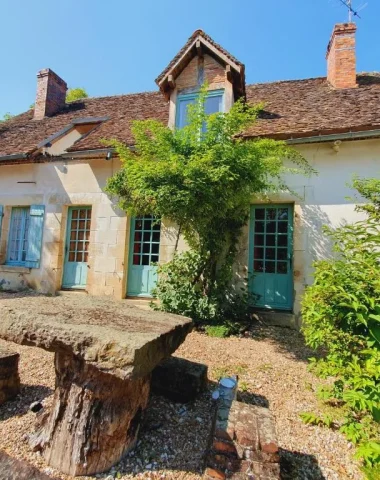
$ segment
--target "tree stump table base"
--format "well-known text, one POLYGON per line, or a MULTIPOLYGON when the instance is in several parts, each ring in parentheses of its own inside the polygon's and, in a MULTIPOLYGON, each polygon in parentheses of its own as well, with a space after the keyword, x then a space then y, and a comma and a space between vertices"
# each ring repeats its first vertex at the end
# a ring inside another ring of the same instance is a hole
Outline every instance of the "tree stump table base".
POLYGON ((34 451, 40 450, 49 465, 69 475, 89 475, 105 471, 117 463, 128 450, 133 447, 136 441, 142 413, 147 406, 150 386, 150 375, 134 380, 130 379, 124 380, 103 372, 73 355, 56 352, 55 357, 56 379, 56 388, 52 407, 50 411, 41 413, 36 433, 31 437, 30 444, 34 451))

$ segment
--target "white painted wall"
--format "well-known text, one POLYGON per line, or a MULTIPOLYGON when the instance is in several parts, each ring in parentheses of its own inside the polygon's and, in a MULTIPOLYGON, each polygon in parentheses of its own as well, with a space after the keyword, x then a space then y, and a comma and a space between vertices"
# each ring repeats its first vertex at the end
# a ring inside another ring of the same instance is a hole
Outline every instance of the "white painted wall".
MULTIPOLYGON (((113 295, 121 299, 126 293, 126 267, 128 260, 129 220, 103 191, 106 181, 120 166, 118 161, 93 160, 81 161, 56 162, 41 164, 0 166, 0 205, 8 207, 21 205, 46 204, 46 214, 43 239, 44 244, 41 268, 29 272, 11 272, 0 264, 0 281, 10 288, 21 288, 28 285, 46 292, 53 292, 61 287, 63 253, 68 205, 93 205, 93 219, 91 227, 88 292, 94 294, 113 295)), ((294 267, 294 312, 299 315, 300 301, 304 287, 312 282, 312 262, 330 255, 328 240, 322 235, 322 225, 337 226, 345 222, 353 222, 361 217, 355 210, 354 203, 345 197, 355 194, 347 185, 355 172, 363 177, 378 177, 380 173, 380 139, 343 142, 338 153, 334 151, 331 144, 311 144, 297 147, 319 173, 311 178, 290 177, 287 182, 298 194, 300 199, 286 194, 271 198, 273 202, 292 202, 295 206, 294 267)), ((163 221, 160 261, 170 260, 176 239, 176 227, 163 221)), ((247 275, 248 263, 248 225, 242 234, 236 271, 241 280, 247 275)), ((4 221, 0 243, 0 263, 4 258, 6 245, 7 225, 4 221)), ((180 239, 179 250, 185 249, 187 245, 180 239)))
MULTIPOLYGON (((380 177, 380 140, 375 140, 348 141, 341 144, 339 152, 333 151, 333 143, 302 145, 296 147, 316 170, 318 174, 307 178, 300 176, 288 176, 287 182, 300 198, 289 195, 278 195, 271 198, 274 203, 294 203, 295 214, 294 237, 294 313, 299 317, 301 299, 305 286, 312 283, 312 263, 316 260, 322 259, 331 255, 331 246, 327 237, 322 234, 322 225, 334 227, 347 223, 352 223, 364 217, 355 210, 355 203, 346 197, 354 198, 355 193, 348 185, 352 180, 354 174, 364 177, 380 177)), ((237 269, 240 277, 246 276, 248 271, 248 226, 244 231, 240 244, 238 265, 237 269)))

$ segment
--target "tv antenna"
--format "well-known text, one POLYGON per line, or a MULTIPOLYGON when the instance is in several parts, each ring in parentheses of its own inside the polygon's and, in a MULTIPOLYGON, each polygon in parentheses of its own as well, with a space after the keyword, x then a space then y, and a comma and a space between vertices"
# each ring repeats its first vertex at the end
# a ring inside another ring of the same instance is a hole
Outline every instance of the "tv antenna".
POLYGON ((352 5, 352 0, 339 0, 348 10, 348 21, 352 23, 353 17, 361 18, 359 14, 359 12, 365 8, 368 4, 369 3, 366 3, 362 5, 357 9, 354 9, 352 5))

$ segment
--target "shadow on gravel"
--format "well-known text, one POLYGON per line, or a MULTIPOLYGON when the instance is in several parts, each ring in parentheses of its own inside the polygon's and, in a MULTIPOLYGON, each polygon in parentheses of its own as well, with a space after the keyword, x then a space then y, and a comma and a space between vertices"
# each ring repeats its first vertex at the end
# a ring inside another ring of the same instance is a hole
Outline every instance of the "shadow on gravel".
POLYGON ((19 416, 23 415, 27 413, 31 404, 36 401, 41 402, 47 397, 51 395, 54 391, 46 386, 38 385, 28 385, 22 384, 20 392, 15 398, 6 402, 0 406, 0 422, 8 419, 14 416, 19 416))
POLYGON ((280 449, 280 476, 281 480, 326 480, 326 478, 323 474, 318 464, 318 460, 315 456, 295 451, 291 451, 283 449, 280 449))
POLYGON ((256 323, 251 327, 250 333, 253 339, 258 341, 263 340, 269 340, 282 353, 289 353, 294 358, 300 361, 307 362, 309 357, 319 357, 320 353, 313 350, 307 346, 306 346, 303 335, 298 331, 283 327, 266 326, 262 324, 256 323))
POLYGON ((257 406, 269 408, 269 403, 268 399, 264 396, 259 394, 257 394, 250 392, 246 392, 238 391, 237 396, 237 400, 244 403, 257 406))

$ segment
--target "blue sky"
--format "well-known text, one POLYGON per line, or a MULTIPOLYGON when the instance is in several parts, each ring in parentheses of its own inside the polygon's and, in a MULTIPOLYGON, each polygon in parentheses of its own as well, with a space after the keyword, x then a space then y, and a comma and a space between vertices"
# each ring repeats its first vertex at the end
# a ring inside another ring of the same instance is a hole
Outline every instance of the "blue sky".
MULTIPOLYGON (((84 87, 92 97, 150 90, 156 90, 154 79, 183 45, 194 30, 200 27, 245 64, 248 83, 323 76, 326 70, 325 51, 334 23, 347 20, 347 13, 338 0, 185 0, 178 2, 171 0, 67 0, 60 2, 49 0, 1 0, 1 29, 2 45, 0 57, 0 119, 5 112, 16 114, 25 110, 34 102, 37 71, 48 66, 65 79, 70 87, 84 87)), ((380 1, 370 0, 368 5, 361 13, 362 19, 358 20, 357 47, 358 72, 380 70, 380 53, 378 38, 378 20, 380 16, 380 1)), ((353 6, 360 6, 362 0, 357 0, 353 6)))

